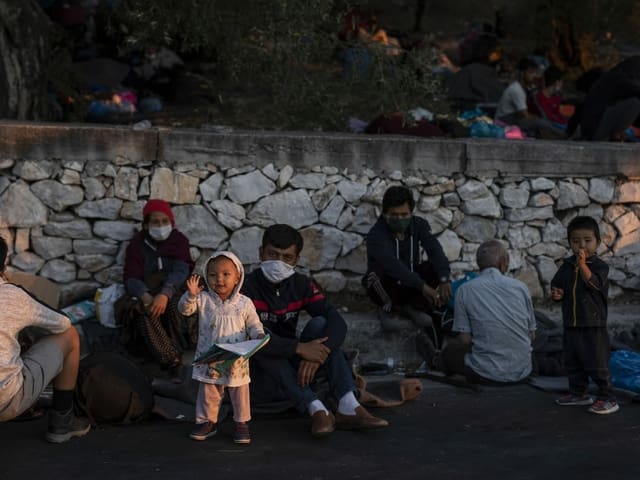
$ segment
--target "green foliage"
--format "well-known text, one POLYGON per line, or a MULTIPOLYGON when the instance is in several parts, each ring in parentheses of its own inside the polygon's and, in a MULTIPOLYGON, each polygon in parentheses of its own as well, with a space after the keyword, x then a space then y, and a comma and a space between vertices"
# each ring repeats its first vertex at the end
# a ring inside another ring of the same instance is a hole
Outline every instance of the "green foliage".
POLYGON ((269 100, 256 114, 265 119, 262 126, 289 129, 314 129, 345 130, 349 115, 369 120, 382 113, 405 110, 418 106, 434 110, 446 108, 440 99, 440 86, 431 75, 430 69, 436 54, 428 48, 413 51, 397 57, 387 56, 383 48, 373 46, 351 45, 368 52, 374 58, 366 74, 355 75, 349 80, 343 78, 341 56, 345 47, 337 38, 344 12, 335 9, 333 0, 165 0, 126 0, 121 10, 119 22, 126 32, 126 45, 166 45, 183 55, 197 52, 200 57, 208 57, 216 61, 218 96, 223 99, 229 90, 264 96, 269 100))
POLYGON ((220 35, 217 3, 224 3, 215 0, 125 0, 121 3, 112 28, 119 29, 125 40, 123 47, 132 48, 140 48, 151 45, 165 45, 181 53, 187 53, 202 49, 209 49, 215 46, 216 40, 220 35))

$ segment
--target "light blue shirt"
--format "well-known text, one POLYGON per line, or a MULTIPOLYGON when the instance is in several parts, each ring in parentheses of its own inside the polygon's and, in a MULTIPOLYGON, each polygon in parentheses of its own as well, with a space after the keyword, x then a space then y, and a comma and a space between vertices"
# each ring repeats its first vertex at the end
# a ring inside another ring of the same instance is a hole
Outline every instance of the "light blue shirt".
POLYGON ((461 285, 456 294, 453 331, 470 333, 472 337, 472 350, 465 357, 465 364, 478 374, 492 380, 502 382, 515 382, 527 377, 532 370, 531 355, 532 348, 529 333, 535 331, 536 325, 534 312, 529 290, 523 282, 505 276, 496 268, 487 268, 476 278, 461 285))

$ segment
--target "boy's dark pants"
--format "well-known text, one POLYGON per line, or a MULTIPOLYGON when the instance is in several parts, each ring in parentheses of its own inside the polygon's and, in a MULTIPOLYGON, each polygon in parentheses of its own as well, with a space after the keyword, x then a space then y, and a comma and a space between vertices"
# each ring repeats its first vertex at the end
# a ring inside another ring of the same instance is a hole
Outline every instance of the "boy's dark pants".
POLYGON ((565 366, 569 382, 570 392, 575 395, 583 395, 587 390, 590 376, 599 388, 597 398, 602 400, 613 399, 614 395, 611 383, 608 365, 610 353, 609 335, 606 327, 573 327, 564 329, 563 344, 565 366))

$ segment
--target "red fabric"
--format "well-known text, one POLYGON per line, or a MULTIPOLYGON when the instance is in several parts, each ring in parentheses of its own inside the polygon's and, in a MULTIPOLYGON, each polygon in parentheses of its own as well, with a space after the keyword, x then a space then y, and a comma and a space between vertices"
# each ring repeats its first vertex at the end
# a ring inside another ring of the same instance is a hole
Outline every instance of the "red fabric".
POLYGON ((376 118, 366 127, 365 132, 371 134, 389 134, 412 135, 426 137, 444 137, 445 133, 440 127, 423 119, 411 124, 406 123, 402 113, 395 113, 387 116, 382 115, 376 118))
POLYGON ((85 8, 79 5, 74 6, 70 5, 66 5, 58 8, 54 8, 51 12, 51 18, 54 20, 59 22, 63 27, 73 27, 82 25, 85 23, 87 14, 85 8))
POLYGON ((547 119, 552 122, 564 125, 568 124, 568 118, 560 113, 561 99, 560 95, 554 95, 550 97, 545 96, 541 89, 535 95, 534 101, 529 105, 529 109, 540 116, 547 119))
POLYGON ((175 222, 173 214, 170 205, 166 201, 158 199, 150 199, 145 205, 143 209, 143 217, 145 217, 153 212, 160 212, 166 215, 170 220, 173 227, 175 227, 175 222))
POLYGON ((359 6, 353 6, 345 13, 343 26, 338 34, 340 40, 345 41, 353 40, 358 38, 358 30, 361 28, 372 34, 377 30, 377 20, 373 16, 369 19, 363 18, 363 15, 359 6))

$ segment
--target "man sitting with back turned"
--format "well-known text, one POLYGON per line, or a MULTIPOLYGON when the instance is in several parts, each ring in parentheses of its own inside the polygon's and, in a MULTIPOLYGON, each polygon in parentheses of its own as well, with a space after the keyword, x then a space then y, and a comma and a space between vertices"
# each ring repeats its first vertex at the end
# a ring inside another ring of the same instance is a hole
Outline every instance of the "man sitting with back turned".
POLYGON ((482 243, 476 253, 477 264, 481 272, 479 276, 461 285, 456 292, 453 331, 461 333, 447 344, 439 358, 434 358, 434 368, 440 367, 448 374, 464 374, 469 382, 491 385, 503 385, 519 382, 527 378, 532 371, 531 343, 535 335, 536 324, 532 302, 527 286, 522 282, 504 275, 508 268, 509 259, 507 249, 497 239, 482 243))
POLYGON ((356 389, 351 369, 340 347, 344 340, 347 329, 344 319, 327 301, 311 278, 294 270, 303 246, 302 235, 289 225, 277 224, 265 229, 260 250, 261 267, 247 275, 241 292, 252 299, 260 318, 271 337, 270 342, 251 359, 252 380, 251 387, 253 398, 258 393, 269 400, 288 399, 299 412, 308 412, 312 419, 311 434, 316 437, 327 436, 336 428, 347 430, 369 430, 388 426, 387 421, 373 416, 359 404, 354 394, 356 389), (337 402, 337 411, 335 417, 310 387, 319 372, 323 372, 328 381, 331 395, 337 402), (312 317, 298 339, 295 334, 300 310, 304 310, 312 317))

